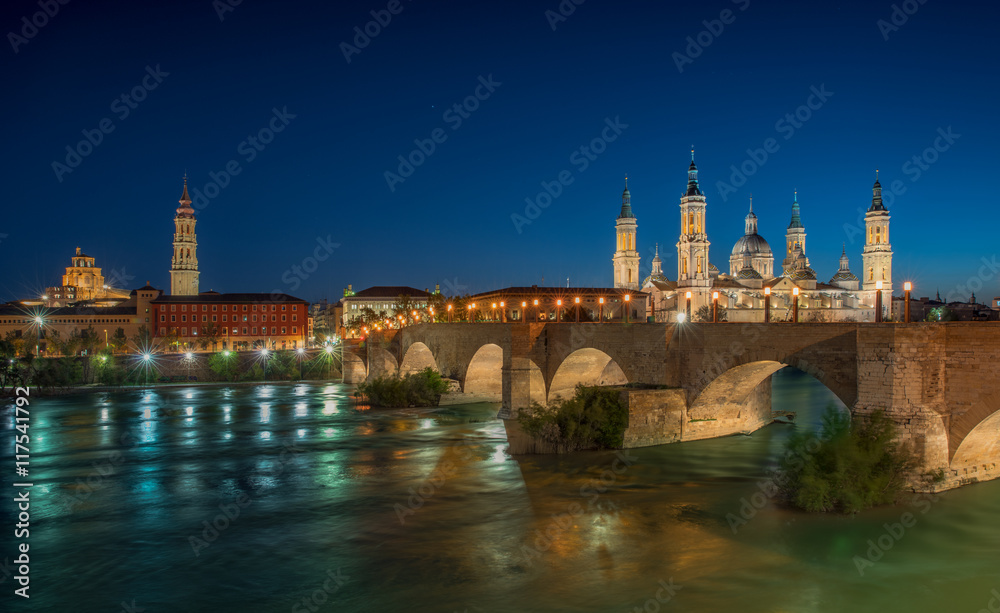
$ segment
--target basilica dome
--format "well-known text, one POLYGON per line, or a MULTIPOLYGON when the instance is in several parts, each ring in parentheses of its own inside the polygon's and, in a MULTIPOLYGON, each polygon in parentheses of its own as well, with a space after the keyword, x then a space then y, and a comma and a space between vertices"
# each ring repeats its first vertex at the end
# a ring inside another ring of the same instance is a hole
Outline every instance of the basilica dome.
POLYGON ((732 255, 740 257, 747 248, 753 256, 771 256, 772 252, 766 240, 759 234, 754 233, 752 234, 747 234, 739 238, 732 250, 732 255))

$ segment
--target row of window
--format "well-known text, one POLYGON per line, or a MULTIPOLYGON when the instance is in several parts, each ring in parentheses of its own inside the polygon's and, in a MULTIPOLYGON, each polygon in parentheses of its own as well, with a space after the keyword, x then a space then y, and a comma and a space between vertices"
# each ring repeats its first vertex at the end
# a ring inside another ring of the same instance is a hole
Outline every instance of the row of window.
MULTIPOLYGON (((182 304, 180 310, 185 313, 188 309, 188 304, 182 304)), ((177 311, 177 305, 171 303, 170 307, 170 311, 174 312, 177 311)), ((208 309, 208 305, 201 305, 201 311, 206 312, 208 309)), ((223 304, 221 310, 226 313, 228 305, 223 304)), ((277 305, 272 304, 270 310, 275 313, 277 305)), ((191 305, 191 311, 198 311, 197 305, 191 305)), ((211 305, 211 309, 214 313, 219 305, 211 305)), ((248 311, 248 305, 242 305, 242 311, 248 311)), ((267 305, 261 305, 261 311, 267 311, 267 305)), ((254 304, 251 310, 256 312, 258 305, 254 304)), ((281 305, 281 311, 286 311, 286 305, 281 305)), ((232 305, 234 312, 239 310, 236 305, 232 305)), ((293 310, 295 310, 295 306, 292 306, 293 310)))
MULTIPOLYGON (((248 335, 248 328, 251 335, 258 335, 258 327, 241 327, 242 335, 248 335)), ((179 330, 181 336, 188 336, 188 327, 181 327, 179 330)), ((235 336, 241 334, 240 328, 233 327, 230 334, 235 336)), ((168 327, 160 327, 159 334, 164 337, 167 333, 168 327)), ((278 327, 270 327, 270 334, 274 335, 278 334, 278 327)), ((280 327, 280 334, 284 335, 288 334, 288 327, 280 327)), ((260 334, 268 334, 268 327, 259 327, 260 334)), ((298 334, 296 325, 291 328, 291 334, 298 334)), ((198 335, 198 329, 192 327, 191 330, 192 335, 198 335)), ((171 330, 178 330, 177 328, 171 328, 171 330)))
MULTIPOLYGON (((180 322, 187 323, 187 315, 182 313, 180 322)), ((166 322, 166 314, 160 314, 159 322, 166 322)), ((170 322, 177 322, 176 315, 172 314, 170 317, 170 322)), ((197 315, 191 315, 191 323, 197 322, 197 315)), ((217 322, 217 315, 213 314, 211 317, 211 322, 217 322)), ((282 313, 281 318, 282 323, 287 321, 287 316, 282 313)), ((208 322, 208 315, 202 315, 202 322, 208 322)), ((238 315, 233 315, 232 321, 236 322, 240 320, 238 315)), ((277 315, 271 315, 271 322, 277 322, 277 315)), ((251 316, 253 322, 258 322, 257 315, 255 314, 251 316)), ((243 314, 242 322, 248 322, 248 316, 243 314)), ((267 315, 261 315, 261 323, 266 321, 267 315)), ((298 317, 293 313, 291 321, 296 322, 298 317)), ((222 315, 222 322, 227 322, 227 315, 222 315)))

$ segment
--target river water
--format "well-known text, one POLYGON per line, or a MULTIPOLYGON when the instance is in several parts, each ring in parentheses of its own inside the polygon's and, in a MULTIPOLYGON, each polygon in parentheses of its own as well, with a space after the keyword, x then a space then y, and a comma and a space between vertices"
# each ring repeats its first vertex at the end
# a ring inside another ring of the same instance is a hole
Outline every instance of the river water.
MULTIPOLYGON (((80 394, 32 399, 30 601, 13 596, 14 580, 5 576, 0 588, 3 611, 468 611, 830 611, 980 611, 1000 588, 1000 482, 981 484, 850 517, 801 514, 767 502, 759 486, 794 428, 816 428, 822 410, 837 399, 816 381, 798 371, 780 371, 774 378, 774 409, 798 412, 795 425, 774 425, 745 436, 632 450, 623 455, 602 452, 510 458, 495 404, 482 403, 409 410, 357 410, 346 386, 308 383, 238 387, 179 387, 132 392, 80 394)), ((14 559, 14 493, 4 476, 0 557, 14 559)), ((4 408, 2 469, 13 476, 13 411, 4 408)))

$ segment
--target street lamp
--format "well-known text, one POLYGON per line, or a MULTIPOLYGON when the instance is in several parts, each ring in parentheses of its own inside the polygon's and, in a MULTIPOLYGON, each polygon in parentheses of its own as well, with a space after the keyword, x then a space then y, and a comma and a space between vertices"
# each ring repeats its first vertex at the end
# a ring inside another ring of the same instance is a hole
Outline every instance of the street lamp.
POLYGON ((264 381, 266 381, 267 374, 268 358, 268 354, 269 352, 267 348, 262 348, 260 351, 264 361, 264 381))
POLYGON ((506 323, 506 316, 505 303, 506 302, 502 301, 498 304, 500 304, 501 314, 501 323, 506 323))
POLYGON ((300 347, 296 350, 299 358, 300 374, 300 381, 303 377, 303 357, 305 352, 304 348, 300 347))
POLYGON ((538 298, 533 300, 533 305, 535 308, 535 323, 538 323, 538 308, 539 302, 538 298))
POLYGON ((904 297, 905 301, 904 306, 904 323, 910 323, 910 295, 912 288, 912 283, 908 281, 904 283, 904 297))
POLYGON ((630 294, 624 294, 624 311, 625 323, 628 324, 629 322, 629 318, 630 300, 631 298, 630 294))
POLYGON ((764 323, 770 323, 770 306, 771 288, 767 286, 764 290, 764 323))
POLYGON ((468 322, 471 323, 473 322, 472 311, 473 306, 474 305, 471 304, 467 305, 468 317, 468 322))
POLYGON ((496 304, 495 302, 491 304, 491 321, 496 321, 496 316, 497 302, 496 304))
POLYGON ((561 323, 561 311, 562 301, 561 299, 557 299, 556 303, 557 307, 557 323, 561 323))
POLYGON ((799 298, 800 290, 798 287, 794 287, 792 291, 793 297, 793 323, 798 323, 798 318, 799 298))
POLYGON ((876 282, 876 308, 875 319, 876 323, 880 323, 883 321, 882 306, 882 298, 883 282, 880 280, 876 282))
POLYGON ((686 320, 686 315, 683 311, 677 315, 677 319, 678 323, 684 323, 686 320))
POLYGON ((580 297, 575 297, 574 301, 576 305, 576 323, 580 323, 580 301, 581 303, 580 297))
POLYGON ((692 292, 687 290, 686 295, 686 308, 685 310, 687 320, 691 317, 691 312, 692 292))
POLYGON ((522 300, 521 307, 521 312, 520 316, 523 323, 528 323, 527 314, 527 302, 522 300))
POLYGON ((712 319, 713 323, 718 323, 718 306, 719 292, 714 292, 712 297, 713 301, 712 315, 712 319))
POLYGON ((599 297, 598 301, 599 303, 599 323, 603 323, 603 308, 605 300, 603 297, 599 297))
POLYGON ((448 303, 447 308, 448 323, 452 323, 452 315, 453 305, 448 303))

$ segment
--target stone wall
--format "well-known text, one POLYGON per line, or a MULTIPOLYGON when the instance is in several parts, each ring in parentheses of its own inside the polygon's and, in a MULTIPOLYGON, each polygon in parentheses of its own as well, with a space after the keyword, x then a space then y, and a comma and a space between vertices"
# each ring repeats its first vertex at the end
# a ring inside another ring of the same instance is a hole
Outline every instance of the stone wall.
POLYGON ((629 448, 651 446, 681 441, 686 414, 686 401, 684 391, 680 389, 650 390, 635 390, 625 389, 620 392, 622 401, 628 408, 629 422, 625 432, 624 447, 629 448))

